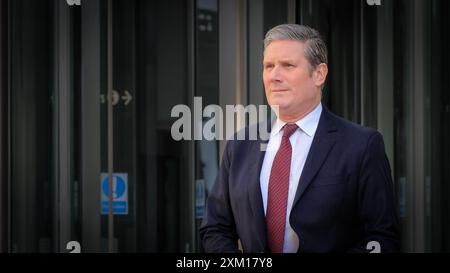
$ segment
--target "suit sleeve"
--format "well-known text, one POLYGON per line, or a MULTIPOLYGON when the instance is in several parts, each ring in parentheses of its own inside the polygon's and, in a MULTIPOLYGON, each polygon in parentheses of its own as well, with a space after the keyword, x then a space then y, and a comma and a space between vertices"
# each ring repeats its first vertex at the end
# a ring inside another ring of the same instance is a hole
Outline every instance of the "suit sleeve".
POLYGON ((388 159, 385 153, 384 143, 380 133, 376 132, 369 138, 365 152, 362 157, 359 176, 358 193, 358 210, 359 218, 362 222, 364 229, 364 239, 356 244, 349 252, 368 252, 374 248, 367 249, 368 242, 375 241, 371 244, 379 245, 381 252, 397 252, 400 250, 399 227, 399 222, 394 193, 390 167, 388 159))
POLYGON ((206 213, 199 231, 201 240, 204 248, 204 251, 209 252, 223 253, 228 252, 241 252, 238 248, 238 239, 233 214, 230 203, 228 186, 229 170, 232 159, 232 155, 231 151, 232 141, 229 141, 226 146, 221 166, 219 172, 212 190, 209 194, 207 202, 206 213))

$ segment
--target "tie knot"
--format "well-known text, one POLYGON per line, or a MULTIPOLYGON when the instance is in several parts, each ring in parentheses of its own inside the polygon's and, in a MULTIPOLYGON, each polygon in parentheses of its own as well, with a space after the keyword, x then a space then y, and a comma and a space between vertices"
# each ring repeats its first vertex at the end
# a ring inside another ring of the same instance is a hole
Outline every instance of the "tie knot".
POLYGON ((291 138, 289 137, 295 132, 298 127, 295 123, 290 123, 286 124, 283 128, 283 137, 291 138))

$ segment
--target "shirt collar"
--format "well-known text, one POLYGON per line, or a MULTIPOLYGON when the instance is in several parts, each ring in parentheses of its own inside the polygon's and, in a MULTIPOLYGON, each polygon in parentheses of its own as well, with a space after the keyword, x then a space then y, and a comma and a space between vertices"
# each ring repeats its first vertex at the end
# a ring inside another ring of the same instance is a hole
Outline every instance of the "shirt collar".
MULTIPOLYGON (((315 133, 317 129, 319 121, 322 111, 322 105, 320 102, 314 109, 314 110, 309 113, 303 118, 295 122, 298 127, 305 133, 309 136, 312 137, 315 133)), ((277 118, 272 128, 271 132, 271 136, 278 134, 286 123, 277 117, 277 118)))

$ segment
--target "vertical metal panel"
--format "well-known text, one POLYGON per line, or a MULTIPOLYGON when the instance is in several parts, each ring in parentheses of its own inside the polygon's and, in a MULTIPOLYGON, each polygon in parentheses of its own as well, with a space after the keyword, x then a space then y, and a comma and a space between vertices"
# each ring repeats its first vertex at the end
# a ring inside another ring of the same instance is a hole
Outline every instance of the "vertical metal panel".
POLYGON ((364 44, 365 40, 364 25, 364 5, 366 5, 365 1, 360 1, 360 14, 361 18, 360 23, 360 42, 359 46, 360 50, 360 79, 361 77, 360 84, 360 99, 359 103, 360 107, 360 124, 365 126, 365 83, 363 79, 365 74, 365 49, 364 44))
POLYGON ((107 153, 108 157, 108 167, 109 185, 108 202, 109 206, 108 219, 108 249, 111 254, 114 250, 114 232, 113 199, 113 101, 112 97, 113 93, 113 17, 113 11, 112 0, 108 0, 108 20, 107 27, 108 31, 107 40, 107 53, 108 57, 107 66, 108 73, 107 74, 107 91, 109 95, 108 98, 107 103, 108 143, 108 149, 107 153))
POLYGON ((8 137, 9 133, 8 126, 8 60, 7 50, 8 38, 7 32, 8 26, 8 18, 7 7, 8 1, 2 0, 0 2, 0 253, 9 251, 8 250, 9 243, 8 242, 9 235, 8 234, 9 195, 8 162, 9 153, 8 144, 8 137))
POLYGON ((391 169, 395 170, 394 161, 394 53, 393 12, 393 1, 385 1, 382 6, 378 8, 377 19, 377 93, 377 103, 378 107, 377 112, 377 128, 383 135, 386 148, 386 153, 389 159, 391 165, 391 169))
POLYGON ((425 123, 425 111, 424 104, 425 100, 426 66, 425 53, 426 49, 425 28, 425 10, 426 6, 423 0, 414 0, 413 5, 413 17, 414 19, 412 24, 414 33, 413 36, 414 67, 413 78, 414 83, 413 100, 413 148, 414 154, 412 158, 414 162, 413 171, 414 203, 413 201, 414 221, 413 225, 414 229, 414 252, 425 252, 425 209, 424 190, 425 176, 424 147, 425 143, 424 139, 425 123))
POLYGON ((73 165, 72 161, 73 157, 72 147, 73 137, 73 87, 72 66, 73 62, 72 45, 72 22, 70 7, 62 1, 55 2, 55 17, 54 29, 55 37, 54 42, 55 54, 54 59, 55 71, 54 84, 55 88, 54 97, 55 102, 54 107, 54 146, 55 144, 53 166, 55 194, 55 203, 54 205, 56 214, 54 221, 56 235, 55 248, 60 252, 66 252, 66 244, 71 238, 71 185, 73 177, 73 165))
POLYGON ((82 194, 82 252, 100 252, 100 186, 99 186, 100 174, 100 103, 99 103, 101 83, 101 60, 100 56, 101 38, 101 1, 84 1, 81 6, 82 19, 81 34, 82 39, 81 106, 81 172, 82 194))
MULTIPOLYGON (((224 109, 226 105, 243 104, 247 104, 247 92, 246 88, 247 70, 245 63, 241 61, 246 59, 246 41, 242 38, 246 36, 246 24, 245 1, 233 0, 228 1, 219 1, 219 90, 219 103, 224 109)), ((220 141, 220 159, 222 156, 223 150, 225 146, 225 141, 220 141)), ((239 125, 244 116, 238 116, 236 120, 239 125)), ((228 137, 224 131, 224 137, 228 137)))
POLYGON ((263 47, 264 31, 263 16, 264 10, 263 1, 255 0, 248 0, 248 50, 248 81, 249 103, 257 105, 264 104, 265 100, 264 90, 262 82, 262 69, 263 47))
POLYGON ((8 70, 5 74, 7 78, 6 89, 7 87, 7 138, 6 142, 8 147, 7 150, 7 170, 8 168, 7 177, 7 227, 7 234, 8 238, 7 245, 9 251, 12 245, 11 222, 12 224, 11 205, 11 147, 11 45, 11 30, 10 32, 11 20, 10 1, 3 1, 7 3, 3 14, 7 13, 7 26, 5 27, 7 34, 4 36, 7 37, 6 51, 7 57, 7 64, 8 70))
POLYGON ((295 24, 296 22, 296 11, 297 9, 296 4, 297 0, 287 0, 287 5, 288 9, 287 11, 288 19, 288 23, 295 24))
MULTIPOLYGON (((188 218, 187 222, 189 222, 188 226, 192 230, 186 231, 188 239, 184 242, 186 252, 195 251, 195 243, 197 240, 197 234, 195 219, 195 145, 195 141, 189 141, 189 143, 186 147, 188 158, 187 174, 189 179, 188 194, 188 198, 187 202, 188 206, 187 210, 188 218)), ((195 34, 196 30, 196 6, 195 4, 196 0, 189 0, 187 6, 187 36, 188 40, 187 57, 188 69, 187 67, 188 94, 187 98, 193 98, 195 95, 195 71, 196 67, 195 64, 196 56, 195 52, 196 44, 196 38, 195 34)), ((193 99, 189 99, 190 106, 192 110, 193 99)))

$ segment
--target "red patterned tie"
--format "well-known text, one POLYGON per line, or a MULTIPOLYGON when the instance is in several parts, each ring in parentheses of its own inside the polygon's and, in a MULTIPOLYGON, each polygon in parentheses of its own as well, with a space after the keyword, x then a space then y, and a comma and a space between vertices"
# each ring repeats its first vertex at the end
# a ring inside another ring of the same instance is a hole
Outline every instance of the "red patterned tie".
POLYGON ((268 236, 268 244, 272 253, 282 253, 283 249, 285 230, 287 204, 292 150, 289 138, 295 131, 299 127, 295 124, 286 124, 283 129, 283 134, 281 143, 273 162, 269 183, 268 196, 268 200, 266 216, 266 220, 268 236))

